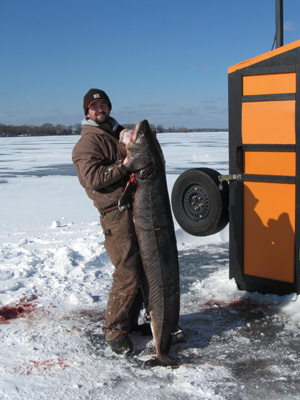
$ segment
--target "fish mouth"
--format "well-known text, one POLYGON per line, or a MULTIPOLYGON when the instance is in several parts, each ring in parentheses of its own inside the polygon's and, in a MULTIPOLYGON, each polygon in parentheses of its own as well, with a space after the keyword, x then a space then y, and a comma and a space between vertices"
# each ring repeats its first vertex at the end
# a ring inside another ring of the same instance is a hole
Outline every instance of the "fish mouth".
POLYGON ((143 135, 147 126, 148 122, 147 120, 142 120, 132 129, 125 129, 121 131, 120 136, 120 140, 123 144, 125 146, 130 142, 134 142, 138 141, 140 135, 143 135))
POLYGON ((131 130, 125 129, 121 131, 120 136, 120 142, 126 147, 129 142, 133 140, 134 134, 134 129, 131 130))

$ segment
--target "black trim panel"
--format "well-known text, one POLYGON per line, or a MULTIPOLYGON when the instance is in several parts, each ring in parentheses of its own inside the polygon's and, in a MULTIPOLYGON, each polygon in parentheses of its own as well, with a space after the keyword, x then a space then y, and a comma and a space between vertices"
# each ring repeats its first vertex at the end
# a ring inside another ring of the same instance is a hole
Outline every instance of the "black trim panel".
POLYGON ((297 292, 296 284, 287 282, 279 281, 257 277, 247 275, 243 275, 239 281, 237 278, 236 282, 240 290, 246 290, 252 292, 256 291, 265 294, 271 293, 279 295, 284 295, 293 292, 297 292))
POLYGON ((279 183, 296 184, 296 177, 290 176, 265 175, 247 174, 243 174, 241 179, 245 182, 254 182, 275 183, 279 183))
POLYGON ((280 94, 260 95, 248 95, 242 96, 242 101, 243 103, 250 102, 260 102, 279 101, 285 101, 296 100, 296 94, 294 93, 282 93, 284 94, 280 94))
POLYGON ((295 63, 291 65, 275 66, 260 68, 262 67, 257 67, 258 64, 251 66, 247 67, 243 70, 243 76, 265 75, 275 74, 286 73, 291 73, 296 72, 296 65, 295 63))
POLYGON ((258 151, 265 152, 295 152, 296 150, 296 145, 274 144, 244 144, 242 147, 243 151, 251 151, 260 152, 258 151))

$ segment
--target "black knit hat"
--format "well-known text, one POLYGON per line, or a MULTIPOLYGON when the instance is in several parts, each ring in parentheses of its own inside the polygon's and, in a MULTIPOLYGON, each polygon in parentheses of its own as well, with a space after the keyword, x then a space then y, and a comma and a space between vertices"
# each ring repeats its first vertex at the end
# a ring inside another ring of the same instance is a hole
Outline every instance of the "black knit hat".
POLYGON ((85 115, 89 114, 88 113, 88 109, 93 102, 97 100, 102 100, 107 102, 110 110, 112 109, 112 106, 109 98, 105 92, 101 90, 97 89, 90 89, 86 94, 83 99, 83 107, 85 115))

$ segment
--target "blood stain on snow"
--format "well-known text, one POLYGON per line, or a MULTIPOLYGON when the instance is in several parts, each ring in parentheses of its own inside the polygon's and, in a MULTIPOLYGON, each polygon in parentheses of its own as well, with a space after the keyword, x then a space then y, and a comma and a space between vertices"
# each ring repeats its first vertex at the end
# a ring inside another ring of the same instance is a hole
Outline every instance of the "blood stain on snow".
POLYGON ((51 359, 41 361, 29 360, 31 364, 27 365, 23 364, 16 368, 21 374, 26 375, 27 375, 34 372, 40 375, 45 373, 51 369, 58 367, 59 367, 63 369, 73 364, 73 362, 65 358, 60 358, 59 360, 55 360, 51 359))
POLYGON ((237 312, 263 311, 267 310, 272 304, 267 302, 262 302, 256 301, 250 298, 244 298, 246 299, 241 299, 232 301, 227 303, 227 302, 218 301, 214 300, 210 300, 205 303, 207 305, 220 308, 225 308, 233 310, 237 312))
POLYGON ((33 300, 37 299, 37 296, 33 295, 32 296, 25 298, 21 299, 19 303, 7 305, 2 307, 0 310, 0 324, 9 324, 11 319, 15 319, 20 317, 24 317, 32 312, 33 312, 37 305, 32 303, 33 300))
POLYGON ((105 312, 98 311, 94 310, 81 310, 80 313, 82 316, 86 316, 100 320, 104 320, 105 318, 105 312))

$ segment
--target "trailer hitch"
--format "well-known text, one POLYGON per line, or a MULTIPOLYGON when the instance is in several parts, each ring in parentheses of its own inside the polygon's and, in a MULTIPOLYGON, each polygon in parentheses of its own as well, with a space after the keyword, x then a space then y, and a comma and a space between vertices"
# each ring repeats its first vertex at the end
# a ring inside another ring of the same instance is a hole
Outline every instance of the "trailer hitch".
POLYGON ((220 183, 218 187, 219 187, 219 190, 222 190, 223 188, 223 181, 240 180, 242 180, 242 174, 230 174, 226 175, 220 175, 219 174, 218 179, 220 183))

